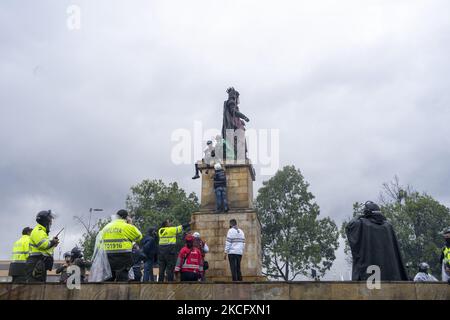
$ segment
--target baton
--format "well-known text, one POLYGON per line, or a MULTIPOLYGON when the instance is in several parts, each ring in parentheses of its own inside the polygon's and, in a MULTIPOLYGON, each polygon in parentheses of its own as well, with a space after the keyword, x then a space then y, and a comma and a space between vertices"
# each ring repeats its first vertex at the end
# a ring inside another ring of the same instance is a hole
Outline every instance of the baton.
POLYGON ((57 234, 55 237, 57 238, 59 235, 64 229, 63 227, 57 234))

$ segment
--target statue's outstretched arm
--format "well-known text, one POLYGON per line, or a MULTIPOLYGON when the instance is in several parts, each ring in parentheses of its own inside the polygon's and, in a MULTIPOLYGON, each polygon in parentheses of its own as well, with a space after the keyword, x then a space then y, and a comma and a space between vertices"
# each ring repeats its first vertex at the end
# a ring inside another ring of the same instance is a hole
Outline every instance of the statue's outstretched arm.
POLYGON ((249 122, 250 121, 248 117, 247 117, 239 111, 236 110, 235 113, 236 116, 246 121, 247 122, 249 122))

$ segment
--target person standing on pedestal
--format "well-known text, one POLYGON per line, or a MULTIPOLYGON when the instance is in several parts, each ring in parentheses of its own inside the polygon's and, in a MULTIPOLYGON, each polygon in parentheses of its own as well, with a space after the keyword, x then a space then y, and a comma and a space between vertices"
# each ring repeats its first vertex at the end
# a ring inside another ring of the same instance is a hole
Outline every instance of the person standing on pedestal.
POLYGON ((242 256, 245 248, 245 236, 243 231, 237 227, 237 222, 234 218, 229 221, 230 225, 230 228, 227 234, 225 249, 224 260, 228 254, 229 263, 233 281, 242 281, 241 266, 240 268, 242 256))
POLYGON ((214 178, 214 187, 216 198, 216 213, 224 212, 228 212, 229 211, 227 199, 227 186, 226 175, 220 164, 221 163, 216 163, 214 167, 215 171, 214 178))

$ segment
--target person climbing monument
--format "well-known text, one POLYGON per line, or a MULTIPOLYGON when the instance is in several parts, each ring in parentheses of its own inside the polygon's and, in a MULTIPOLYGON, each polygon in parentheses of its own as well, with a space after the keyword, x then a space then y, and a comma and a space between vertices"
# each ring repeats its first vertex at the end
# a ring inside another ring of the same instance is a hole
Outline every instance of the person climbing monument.
POLYGON ((227 198, 227 186, 226 175, 220 163, 216 163, 214 167, 215 171, 214 178, 214 189, 216 197, 216 213, 224 212, 228 212, 229 210, 227 198))

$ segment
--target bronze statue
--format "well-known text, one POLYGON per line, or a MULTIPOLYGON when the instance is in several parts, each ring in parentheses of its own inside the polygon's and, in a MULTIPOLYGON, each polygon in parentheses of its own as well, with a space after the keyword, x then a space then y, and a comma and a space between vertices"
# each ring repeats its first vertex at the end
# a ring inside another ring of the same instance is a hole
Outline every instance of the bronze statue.
POLYGON ((226 145, 223 146, 223 159, 231 159, 238 160, 238 156, 240 156, 243 150, 245 159, 247 158, 247 147, 245 139, 245 122, 249 122, 249 118, 240 112, 239 107, 239 92, 232 87, 227 89, 228 99, 224 103, 223 119, 222 136, 225 142, 229 146, 233 146, 234 154, 230 155, 230 148, 227 149, 226 145), (237 151, 241 149, 241 153, 237 151))

